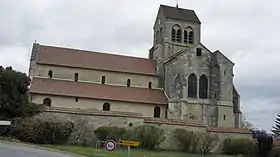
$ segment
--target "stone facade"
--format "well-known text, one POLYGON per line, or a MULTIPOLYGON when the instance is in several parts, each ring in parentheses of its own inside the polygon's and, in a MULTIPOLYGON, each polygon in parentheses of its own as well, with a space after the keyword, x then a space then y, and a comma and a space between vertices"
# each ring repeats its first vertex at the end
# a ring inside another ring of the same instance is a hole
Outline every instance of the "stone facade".
POLYGON ((154 41, 153 46, 150 50, 149 58, 157 61, 157 68, 159 75, 159 86, 165 90, 170 100, 168 114, 169 112, 168 118, 188 120, 199 122, 204 122, 212 127, 217 127, 240 128, 240 113, 239 96, 233 84, 233 63, 219 51, 212 52, 205 47, 201 42, 201 23, 192 21, 173 19, 165 13, 160 6, 154 27, 154 41), (200 82, 202 75, 204 78, 204 85, 207 91, 205 96, 201 97, 201 88, 203 81, 200 82), (195 96, 190 96, 190 87, 194 87, 195 96), (190 75, 192 75, 196 78, 196 82, 189 82, 190 75), (192 37, 188 36, 192 32, 192 37), (190 37, 193 40, 189 41, 190 37))
POLYGON ((118 101, 102 100, 93 99, 85 98, 78 98, 78 101, 74 100, 77 98, 73 97, 49 95, 33 94, 32 99, 32 101, 36 103, 41 104, 45 98, 50 98, 52 101, 52 107, 65 108, 80 109, 95 110, 99 110, 99 111, 103 110, 103 104, 105 103, 109 103, 110 105, 110 110, 112 111, 127 112, 135 113, 139 113, 146 117, 153 117, 154 115, 154 108, 159 106, 160 110, 160 117, 165 119, 166 115, 166 106, 157 105, 141 103, 125 102, 118 101))
POLYGON ((105 83, 111 85, 127 86, 127 80, 130 79, 131 81, 131 87, 139 87, 148 88, 149 82, 153 83, 152 84, 152 88, 157 88, 158 86, 158 78, 155 76, 131 74, 127 73, 113 72, 98 70, 87 69, 75 68, 64 67, 60 66, 48 65, 43 65, 39 64, 38 63, 36 73, 32 76, 43 77, 48 77, 48 72, 50 69, 53 73, 53 78, 56 79, 74 80, 74 77, 75 73, 78 73, 78 77, 79 81, 84 82, 101 83, 102 76, 105 76, 105 83))
MULTIPOLYGON (((108 70, 85 67, 62 66, 58 63, 37 63, 38 56, 40 56, 39 45, 34 43, 30 61, 29 75, 31 78, 35 77, 48 78, 50 70, 52 73, 52 79, 57 79, 70 81, 74 81, 77 75, 77 81, 91 83, 100 84, 103 76, 105 79, 105 84, 117 86, 127 86, 129 80, 131 88, 136 87, 158 89, 164 89, 168 102, 168 108, 164 104, 158 105, 139 103, 133 103, 120 101, 83 98, 79 97, 78 100, 73 96, 61 96, 49 94, 45 95, 36 93, 32 93, 32 101, 42 104, 46 97, 52 100, 52 107, 56 107, 80 109, 102 110, 102 104, 108 101, 111 105, 111 111, 116 111, 136 113, 140 113, 146 117, 155 117, 155 106, 160 106, 160 118, 182 120, 188 122, 204 123, 209 127, 240 128, 240 97, 233 83, 233 71, 234 63, 231 61, 219 51, 212 52, 201 43, 201 24, 198 20, 178 19, 167 16, 161 6, 155 21, 154 28, 153 46, 149 52, 149 61, 153 61, 155 67, 152 68, 156 74, 148 74, 108 70)), ((196 16, 194 11, 189 11, 192 16, 196 16)), ((80 53, 77 49, 76 56, 80 53)), ((170 7, 174 10, 179 9, 170 7)), ((71 61, 75 60, 72 57, 71 61)))

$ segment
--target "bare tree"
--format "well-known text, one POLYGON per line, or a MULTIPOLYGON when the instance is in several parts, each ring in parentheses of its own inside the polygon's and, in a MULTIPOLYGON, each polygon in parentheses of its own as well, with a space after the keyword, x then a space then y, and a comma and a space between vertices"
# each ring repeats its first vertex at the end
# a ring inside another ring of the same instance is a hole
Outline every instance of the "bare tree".
POLYGON ((247 118, 242 114, 241 117, 241 128, 244 129, 254 129, 255 128, 253 124, 250 122, 249 122, 247 118))

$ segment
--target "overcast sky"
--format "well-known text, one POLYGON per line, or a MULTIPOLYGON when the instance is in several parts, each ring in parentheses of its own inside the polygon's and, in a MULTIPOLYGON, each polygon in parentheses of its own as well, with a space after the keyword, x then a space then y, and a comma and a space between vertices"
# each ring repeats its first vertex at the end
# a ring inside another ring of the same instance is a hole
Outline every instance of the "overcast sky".
MULTIPOLYGON (((147 58, 149 49, 152 45, 153 29, 153 25, 160 4, 176 6, 176 0, 72 0, 12 0, 6 1, 2 0, 0 3, 0 64, 5 66, 10 65, 15 69, 27 73, 32 45, 35 40, 41 44, 67 47, 120 54, 147 58)), ((234 81, 241 96, 241 104, 243 113, 247 116, 249 120, 259 127, 269 130, 273 124, 277 113, 280 112, 280 84, 276 81, 280 79, 280 51, 280 29, 280 16, 279 12, 280 2, 276 0, 269 0, 269 3, 259 0, 237 0, 233 1, 217 0, 213 1, 205 0, 179 0, 179 7, 191 9, 195 10, 202 23, 201 39, 203 44, 212 51, 219 50, 229 57, 235 64, 235 74, 234 81)))

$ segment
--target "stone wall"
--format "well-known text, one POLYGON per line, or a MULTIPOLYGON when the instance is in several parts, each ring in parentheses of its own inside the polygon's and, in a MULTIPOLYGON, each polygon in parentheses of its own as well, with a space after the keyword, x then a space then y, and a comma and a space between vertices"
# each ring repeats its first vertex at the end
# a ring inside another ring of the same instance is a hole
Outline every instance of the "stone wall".
POLYGON ((96 83, 101 83, 102 77, 103 76, 105 76, 105 82, 106 84, 115 85, 127 86, 127 79, 131 79, 131 87, 139 87, 148 88, 149 82, 152 82, 152 88, 157 88, 158 86, 158 78, 157 76, 147 75, 134 74, 109 71, 96 70, 77 68, 72 68, 59 66, 45 65, 37 64, 37 74, 33 74, 33 76, 48 77, 48 71, 51 70, 53 71, 53 78, 56 78, 68 80, 74 80, 74 77, 75 73, 78 73, 78 77, 79 81, 89 82, 96 83))
POLYGON ((166 105, 146 104, 144 103, 128 102, 117 101, 107 100, 92 99, 86 98, 78 98, 78 101, 75 100, 75 97, 67 96, 61 96, 49 95, 43 94, 45 95, 39 94, 32 94, 32 102, 34 102, 38 104, 43 104, 43 100, 46 98, 50 98, 51 100, 51 105, 52 107, 63 108, 70 108, 78 110, 78 109, 99 110, 103 110, 103 104, 105 103, 109 103, 110 105, 110 110, 112 111, 127 112, 140 113, 144 115, 142 116, 149 117, 154 117, 154 108, 159 106, 160 110, 160 115, 161 119, 166 117, 166 105))
MULTIPOLYGON (((102 111, 95 111, 67 109, 55 108, 51 108, 39 115, 37 115, 41 118, 46 119, 67 120, 73 121, 75 123, 79 121, 85 121, 88 127, 93 130, 101 126, 113 126, 129 128, 130 122, 133 126, 144 125, 142 124, 157 126, 165 131, 166 139, 165 141, 161 143, 160 148, 168 150, 178 150, 178 142, 174 139, 173 135, 173 131, 178 128, 183 128, 183 129, 209 133, 218 135, 221 142, 225 138, 229 137, 233 137, 252 138, 248 130, 235 129, 223 128, 208 128, 202 123, 192 123, 181 120, 163 119, 148 118, 143 116, 142 114, 136 113, 124 112, 102 111)), ((218 150, 220 148, 220 144, 214 149, 218 150)))

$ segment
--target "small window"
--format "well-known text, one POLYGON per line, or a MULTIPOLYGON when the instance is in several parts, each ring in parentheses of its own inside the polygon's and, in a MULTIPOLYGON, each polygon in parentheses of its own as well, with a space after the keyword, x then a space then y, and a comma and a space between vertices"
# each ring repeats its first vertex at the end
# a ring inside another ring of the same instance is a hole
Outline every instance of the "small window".
POLYGON ((152 87, 152 82, 151 83, 150 81, 148 86, 150 90, 152 87))
POLYGON ((106 102, 106 103, 103 104, 103 110, 106 111, 110 111, 110 104, 106 102))
POLYGON ((75 73, 75 77, 74 80, 77 81, 78 81, 79 74, 77 73, 75 73))
POLYGON ((217 94, 214 94, 214 98, 217 99, 217 94))
POLYGON ((77 96, 75 99, 75 102, 78 102, 79 100, 77 96))
POLYGON ((43 105, 49 107, 51 107, 51 99, 49 98, 45 98, 43 101, 43 105))
POLYGON ((49 70, 48 73, 49 78, 52 78, 53 77, 53 73, 52 70, 49 70))
POLYGON ((106 78, 107 77, 103 76, 102 77, 101 83, 104 84, 105 84, 106 78))
POLYGON ((226 70, 224 70, 224 75, 226 75, 226 70))
POLYGON ((226 115, 225 116, 224 114, 223 119, 226 120, 226 115))
POLYGON ((161 112, 159 107, 155 107, 154 110, 154 118, 160 118, 160 112, 161 112))
POLYGON ((196 56, 201 56, 202 54, 202 49, 201 48, 197 48, 196 51, 196 56))
POLYGON ((131 85, 131 80, 129 79, 127 79, 127 87, 130 87, 131 85))

